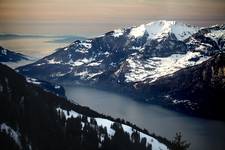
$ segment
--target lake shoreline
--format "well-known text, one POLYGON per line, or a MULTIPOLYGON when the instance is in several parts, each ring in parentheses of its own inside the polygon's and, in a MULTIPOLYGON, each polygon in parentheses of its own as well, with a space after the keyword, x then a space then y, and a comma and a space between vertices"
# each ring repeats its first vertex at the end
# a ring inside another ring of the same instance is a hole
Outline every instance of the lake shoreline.
POLYGON ((208 150, 217 147, 216 149, 221 150, 225 147, 223 140, 225 137, 225 123, 220 121, 206 119, 194 117, 177 112, 172 111, 160 106, 143 103, 138 102, 130 97, 124 96, 119 94, 92 88, 88 88, 83 86, 76 87, 72 87, 65 86, 66 96, 70 99, 76 99, 76 103, 78 103, 81 105, 89 107, 102 113, 116 118, 120 118, 130 121, 134 122, 138 126, 142 128, 146 128, 150 133, 155 133, 164 137, 170 139, 174 137, 175 133, 181 131, 185 140, 191 142, 191 150, 204 149, 208 150), (213 143, 211 135, 217 142, 218 143, 213 143))

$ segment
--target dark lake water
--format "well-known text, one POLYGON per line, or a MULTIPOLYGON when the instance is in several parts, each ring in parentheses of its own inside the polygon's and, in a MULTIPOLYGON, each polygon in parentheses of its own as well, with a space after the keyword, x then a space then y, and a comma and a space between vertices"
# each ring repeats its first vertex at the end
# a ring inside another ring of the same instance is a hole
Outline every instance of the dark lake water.
POLYGON ((102 113, 112 116, 116 118, 122 118, 135 124, 142 128, 146 128, 149 132, 154 133, 158 135, 166 137, 170 139, 174 136, 176 132, 181 131, 183 135, 183 138, 191 142, 191 150, 225 150, 225 123, 220 121, 211 120, 203 119, 192 117, 179 113, 166 109, 156 105, 152 105, 138 102, 129 97, 124 96, 113 93, 95 89, 83 87, 65 87, 66 91, 66 96, 81 105, 90 107, 90 108, 102 113))

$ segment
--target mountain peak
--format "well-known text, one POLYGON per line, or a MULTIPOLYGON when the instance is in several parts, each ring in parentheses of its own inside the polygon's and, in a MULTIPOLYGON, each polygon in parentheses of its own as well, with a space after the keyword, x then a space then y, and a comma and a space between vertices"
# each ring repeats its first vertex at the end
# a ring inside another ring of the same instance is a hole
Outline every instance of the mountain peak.
POLYGON ((156 21, 152 21, 146 24, 174 24, 179 23, 177 21, 167 20, 154 20, 156 21))
POLYGON ((147 32, 149 36, 148 38, 151 39, 161 39, 166 36, 167 36, 171 33, 173 33, 176 37, 178 40, 182 41, 186 39, 193 34, 197 32, 198 32, 199 28, 197 27, 182 23, 182 22, 173 21, 161 20, 157 20, 159 21, 155 21, 145 24, 143 24, 137 27, 132 28, 131 33, 130 31, 130 36, 137 38, 142 36, 147 32))

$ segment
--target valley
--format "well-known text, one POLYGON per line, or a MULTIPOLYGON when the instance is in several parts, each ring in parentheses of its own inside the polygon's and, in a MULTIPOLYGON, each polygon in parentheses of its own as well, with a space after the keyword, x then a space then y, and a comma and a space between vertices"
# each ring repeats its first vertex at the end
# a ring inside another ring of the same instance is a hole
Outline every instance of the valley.
POLYGON ((224 138, 225 140, 225 123, 220 121, 204 119, 189 116, 176 112, 166 109, 157 105, 153 105, 137 102, 133 98, 124 96, 123 95, 96 89, 84 87, 71 87, 67 86, 69 87, 65 87, 66 92, 66 96, 73 102, 77 103, 83 106, 87 106, 93 109, 116 118, 122 118, 128 121, 131 121, 142 128, 146 129, 151 133, 157 133, 170 139, 174 137, 175 133, 180 131, 183 135, 185 139, 191 143, 190 150, 200 150, 198 149, 210 150, 214 149, 221 150, 225 147, 224 138))

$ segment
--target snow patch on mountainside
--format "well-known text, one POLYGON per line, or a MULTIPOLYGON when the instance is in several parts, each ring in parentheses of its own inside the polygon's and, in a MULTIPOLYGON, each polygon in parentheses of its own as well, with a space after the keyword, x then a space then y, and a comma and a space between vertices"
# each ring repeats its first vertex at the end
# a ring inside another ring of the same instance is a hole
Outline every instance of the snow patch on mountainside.
MULTIPOLYGON (((152 150, 168 150, 167 146, 159 142, 159 141, 152 137, 148 135, 141 132, 137 131, 140 135, 140 141, 142 138, 146 138, 146 143, 152 145, 152 150)), ((110 120, 102 118, 93 118, 96 120, 97 124, 100 128, 101 125, 103 128, 106 127, 108 135, 111 137, 115 134, 115 132, 111 127, 111 125, 116 122, 114 122, 110 120)), ((82 116, 82 114, 80 114, 72 110, 68 111, 60 108, 56 108, 56 109, 58 112, 62 112, 64 114, 66 119, 71 118, 71 117, 75 118, 79 116, 82 116)), ((124 131, 128 133, 129 133, 130 137, 134 130, 135 132, 136 130, 129 126, 124 124, 121 124, 124 131)), ((86 118, 89 120, 90 120, 90 117, 86 118)))
MULTIPOLYGON (((205 34, 205 36, 210 38, 218 44, 217 40, 218 41, 220 39, 225 39, 225 30, 213 30, 209 33, 205 34)), ((224 46, 225 48, 225 45, 224 46)))
POLYGON ((2 49, 1 52, 1 54, 6 55, 7 55, 7 50, 6 49, 2 49))
POLYGON ((120 29, 116 29, 118 30, 114 30, 113 36, 116 37, 122 36, 124 34, 124 30, 120 29))
POLYGON ((72 59, 67 63, 65 63, 73 66, 79 66, 85 64, 91 63, 91 62, 95 60, 92 58, 82 58, 84 59, 79 59, 75 61, 72 60, 72 59))
POLYGON ((85 48, 90 49, 92 46, 91 41, 86 40, 86 41, 81 43, 80 45, 84 46, 85 48))
POLYGON ((134 82, 143 81, 150 78, 150 82, 155 82, 158 78, 166 75, 170 75, 179 70, 183 68, 196 65, 201 63, 207 60, 211 57, 203 56, 198 52, 187 52, 187 54, 174 54, 168 57, 153 57, 145 60, 141 60, 138 56, 131 57, 127 59, 129 69, 128 73, 125 74, 126 82, 134 82), (198 59, 196 60, 191 60, 193 59, 198 59))
POLYGON ((90 63, 86 66, 99 66, 102 62, 104 60, 100 60, 100 61, 90 63))
POLYGON ((29 83, 35 84, 36 85, 40 85, 42 83, 40 82, 36 79, 34 78, 26 77, 26 81, 29 83))
POLYGON ((82 70, 84 71, 78 72, 74 72, 74 76, 77 76, 84 80, 88 80, 94 77, 103 73, 102 71, 98 72, 90 72, 86 69, 82 70))
POLYGON ((56 61, 54 58, 46 61, 48 61, 48 64, 61 64, 63 62, 59 61, 56 61))
POLYGON ((130 36, 134 36, 135 38, 142 37, 144 34, 146 30, 145 25, 140 25, 139 27, 133 28, 132 29, 130 32, 130 36))

